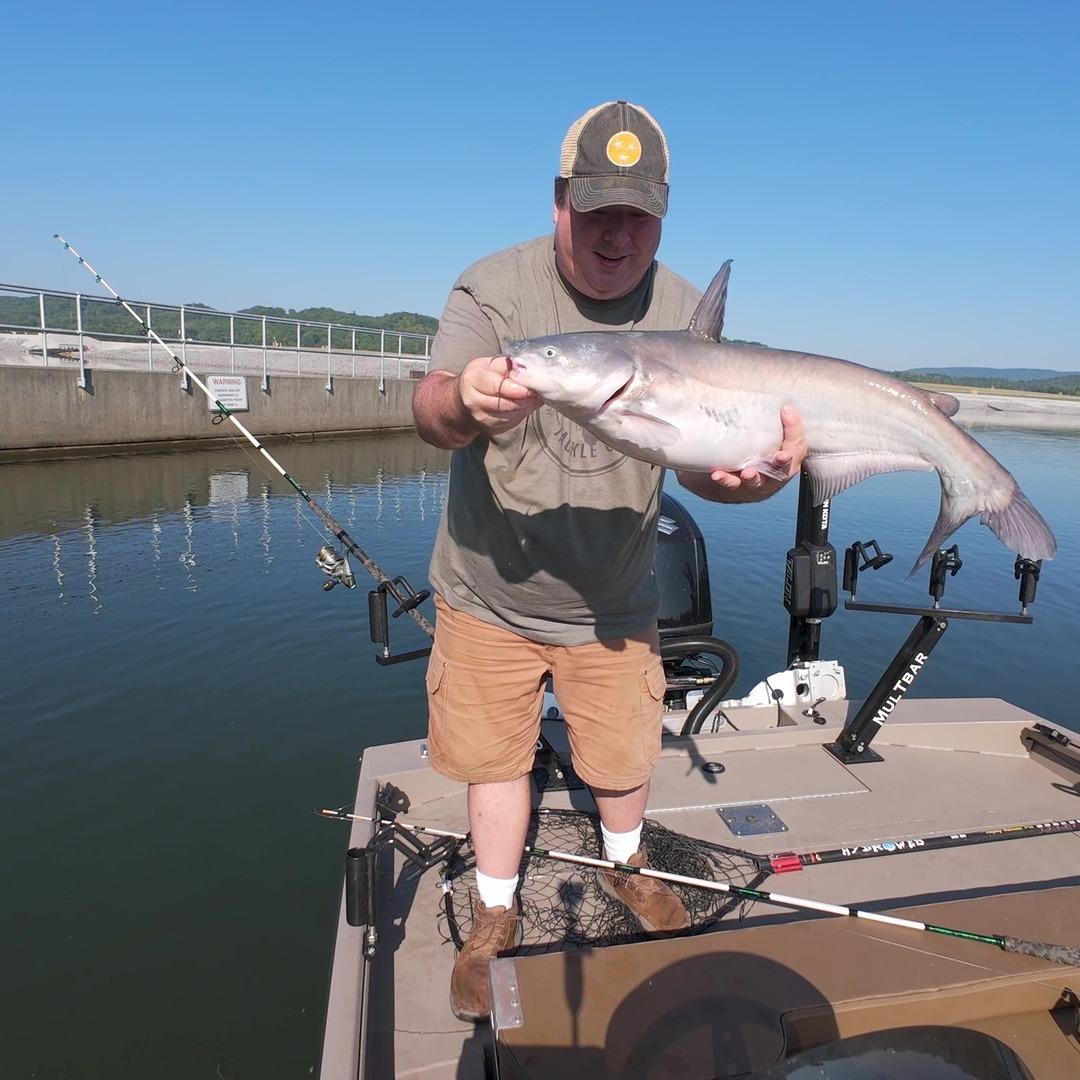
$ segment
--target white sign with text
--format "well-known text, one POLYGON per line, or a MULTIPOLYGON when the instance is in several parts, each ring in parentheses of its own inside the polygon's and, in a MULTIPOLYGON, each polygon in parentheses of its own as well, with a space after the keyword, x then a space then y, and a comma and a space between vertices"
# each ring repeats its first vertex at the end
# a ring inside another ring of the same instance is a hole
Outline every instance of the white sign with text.
MULTIPOLYGON (((232 412, 249 411, 245 376, 237 375, 206 375, 204 381, 213 396, 232 412)), ((214 412, 218 411, 213 401, 207 400, 210 411, 214 412)))

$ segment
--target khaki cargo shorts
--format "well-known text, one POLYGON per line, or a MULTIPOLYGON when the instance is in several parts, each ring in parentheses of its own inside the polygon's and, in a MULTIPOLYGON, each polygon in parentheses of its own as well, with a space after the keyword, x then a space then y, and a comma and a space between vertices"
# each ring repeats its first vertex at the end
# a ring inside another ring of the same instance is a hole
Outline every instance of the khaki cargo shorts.
POLYGON ((551 673, 568 732, 575 771, 592 787, 625 792, 647 781, 660 751, 665 680, 655 627, 637 636, 575 646, 554 646, 537 643, 450 607, 440 596, 436 596, 436 631, 426 679, 429 708, 429 758, 435 769, 449 778, 470 783, 504 782, 530 773, 540 730, 540 714, 547 675, 551 673))

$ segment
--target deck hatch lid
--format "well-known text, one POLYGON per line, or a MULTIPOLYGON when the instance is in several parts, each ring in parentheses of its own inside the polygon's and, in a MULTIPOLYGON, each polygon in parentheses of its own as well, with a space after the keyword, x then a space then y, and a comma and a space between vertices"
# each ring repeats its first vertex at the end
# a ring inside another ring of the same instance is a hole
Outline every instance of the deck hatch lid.
POLYGON ((766 803, 719 808, 717 812, 734 835, 739 836, 761 835, 788 831, 788 826, 766 803))

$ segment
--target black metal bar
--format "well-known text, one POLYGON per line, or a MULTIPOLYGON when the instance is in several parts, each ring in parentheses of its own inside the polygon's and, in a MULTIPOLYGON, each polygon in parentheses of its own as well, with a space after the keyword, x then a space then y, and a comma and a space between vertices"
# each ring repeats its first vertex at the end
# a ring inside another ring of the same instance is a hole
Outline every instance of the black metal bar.
POLYGON ((923 668, 930 654, 948 627, 948 619, 942 616, 923 615, 857 713, 846 725, 835 743, 826 745, 825 749, 846 764, 882 761, 883 757, 869 749, 870 744, 896 705, 908 691, 923 668))
POLYGON ((952 609, 870 603, 848 600, 844 605, 846 609, 856 611, 879 612, 983 621, 1028 624, 1033 622, 1033 615, 988 612, 960 609, 952 609))

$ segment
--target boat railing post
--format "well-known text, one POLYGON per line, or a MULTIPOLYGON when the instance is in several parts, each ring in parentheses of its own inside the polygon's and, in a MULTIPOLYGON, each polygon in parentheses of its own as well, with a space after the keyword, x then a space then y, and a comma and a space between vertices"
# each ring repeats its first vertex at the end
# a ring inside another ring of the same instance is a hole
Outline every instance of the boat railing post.
POLYGON ((267 362, 267 322, 266 317, 264 314, 261 319, 262 364, 263 368, 261 390, 268 393, 269 388, 267 362))
POLYGON ((187 346, 186 323, 186 310, 184 305, 180 306, 180 332, 181 358, 183 362, 183 369, 181 379, 181 387, 184 392, 190 393, 190 382, 187 362, 186 344, 187 346))
POLYGON ((77 292, 75 297, 76 305, 76 325, 79 355, 79 376, 77 386, 82 389, 87 389, 84 347, 84 338, 82 318, 81 294, 77 292))
POLYGON ((46 322, 45 309, 44 292, 39 290, 39 322, 41 335, 43 364, 48 369, 48 352, 46 322))

